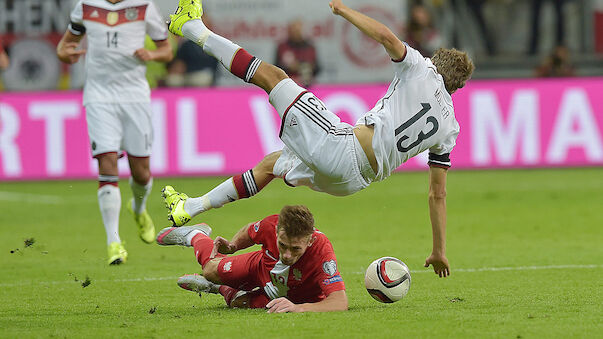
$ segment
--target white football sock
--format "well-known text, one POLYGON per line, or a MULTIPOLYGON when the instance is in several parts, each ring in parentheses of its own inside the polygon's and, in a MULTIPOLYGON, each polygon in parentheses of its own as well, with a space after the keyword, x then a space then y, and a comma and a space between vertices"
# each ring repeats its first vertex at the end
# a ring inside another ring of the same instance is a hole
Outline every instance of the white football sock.
POLYGON ((238 45, 227 39, 212 32, 207 38, 205 43, 203 46, 204 51, 218 59, 225 68, 230 71, 235 54, 242 48, 238 45))
POLYGON ((183 25, 182 30, 184 36, 188 39, 203 47, 204 51, 213 56, 219 61, 230 71, 233 58, 237 52, 241 47, 229 40, 210 31, 201 20, 190 20, 183 25))
POLYGON ((186 239, 186 246, 192 246, 192 239, 198 234, 205 234, 199 230, 193 230, 187 235, 185 241, 186 239))
POLYGON ((114 242, 122 243, 119 236, 119 218, 121 203, 120 189, 113 185, 104 185, 98 189, 97 193, 100 211, 107 236, 107 244, 114 242))
POLYGON ((198 19, 199 20, 191 20, 185 23, 182 27, 182 32, 184 37, 196 43, 201 46, 204 45, 208 37, 212 32, 205 26, 202 20, 198 19))
POLYGON ((192 217, 213 208, 220 208, 225 204, 239 199, 232 177, 231 177, 213 189, 208 193, 201 197, 195 198, 190 198, 185 202, 184 207, 185 211, 192 217))
POLYGON ((129 182, 133 195, 133 200, 132 205, 133 211, 137 214, 141 214, 145 210, 146 206, 146 202, 149 195, 152 189, 153 181, 152 177, 146 185, 141 185, 137 183, 131 176, 129 182))

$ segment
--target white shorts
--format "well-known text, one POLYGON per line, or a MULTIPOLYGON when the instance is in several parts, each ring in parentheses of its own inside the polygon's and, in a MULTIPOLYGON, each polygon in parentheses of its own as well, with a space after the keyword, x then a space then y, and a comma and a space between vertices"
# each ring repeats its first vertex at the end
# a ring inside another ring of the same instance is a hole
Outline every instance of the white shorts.
POLYGON ((93 156, 105 153, 124 151, 128 153, 128 155, 136 157, 147 157, 151 155, 151 151, 153 140, 153 132, 150 103, 113 103, 109 104, 99 103, 91 103, 86 105, 86 118, 90 142, 93 156))
POLYGON ((287 79, 278 84, 270 93, 270 101, 282 117, 280 136, 286 146, 275 164, 273 171, 275 176, 283 178, 288 185, 295 186, 307 186, 314 190, 338 196, 349 195, 367 187, 374 178, 374 173, 354 133, 351 125, 344 123, 333 113, 327 110, 323 103, 313 94, 300 87, 291 80, 287 79))

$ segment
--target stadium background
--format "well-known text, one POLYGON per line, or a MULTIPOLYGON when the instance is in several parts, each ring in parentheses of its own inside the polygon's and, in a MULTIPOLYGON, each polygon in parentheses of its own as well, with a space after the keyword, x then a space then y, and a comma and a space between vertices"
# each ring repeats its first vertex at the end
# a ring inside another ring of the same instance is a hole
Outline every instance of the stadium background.
MULTIPOLYGON (((601 332, 601 244, 603 169, 603 0, 565 0, 563 42, 569 51, 573 77, 536 78, 536 70, 556 46, 554 1, 543 1, 536 54, 529 53, 532 1, 506 0, 421 1, 428 8, 443 45, 469 51, 477 66, 473 80, 453 98, 462 131, 455 152, 449 186, 449 243, 454 275, 446 285, 419 271, 429 246, 424 155, 412 160, 399 170, 415 172, 398 175, 346 200, 278 186, 269 188, 259 197, 214 211, 203 220, 220 226, 221 234, 231 235, 245 222, 276 211, 282 203, 307 203, 334 244, 352 302, 351 315, 279 319, 280 329, 295 330, 295 322, 306 327, 305 336, 357 337, 398 332, 400 321, 410 336, 493 337, 590 337, 601 332), (363 265, 384 254, 402 257, 413 270, 413 287, 407 299, 389 309, 375 304, 361 288, 363 265), (470 7, 480 1, 488 33, 484 33, 470 7), (426 330, 435 320, 442 328, 426 330), (488 51, 487 35, 496 48, 488 51), (362 215, 350 213, 350 205, 362 215)), ((100 336, 181 336, 199 313, 181 310, 194 302, 175 288, 172 280, 195 269, 189 253, 141 246, 128 226, 129 216, 122 216, 121 225, 133 259, 120 271, 105 269, 102 229, 94 192, 97 165, 90 157, 81 98, 83 63, 67 68, 55 58, 55 46, 66 27, 74 0, 0 0, 0 39, 11 59, 11 67, 2 73, 0 88, 0 231, 4 239, 0 303, 0 337, 85 336, 92 329, 100 336), (92 286, 83 290, 76 281, 90 274, 92 286), (36 246, 23 246, 23 239, 37 238, 36 246)), ((156 88, 153 93, 155 136, 152 164, 157 186, 174 183, 193 193, 204 193, 228 175, 248 169, 266 153, 280 148, 278 114, 268 105, 266 95, 220 70, 216 85, 206 88, 156 88)), ((383 94, 390 78, 386 54, 328 11, 327 0, 286 1, 267 0, 206 0, 204 4, 217 32, 235 40, 262 59, 273 62, 277 42, 285 38, 287 23, 302 18, 307 36, 315 43, 322 69, 311 89, 346 121, 353 122, 383 94)), ((249 334, 261 325, 272 326, 262 315, 224 312, 219 298, 201 300, 206 322, 229 330, 227 337, 249 334), (244 318, 248 330, 231 324, 244 318)), ((397 30, 404 40, 414 0, 347 0, 348 5, 363 10, 397 30)), ((165 214, 157 193, 148 206, 155 220, 163 220, 165 214)), ((163 69, 154 64, 148 74, 152 84, 161 83, 163 69)), ((167 18, 176 1, 155 0, 167 18)), ((124 179, 128 176, 127 163, 122 159, 119 167, 124 179)), ((267 334, 281 335, 280 330, 271 329, 267 334)))
MULTIPOLYGON (((564 41, 570 51, 573 74, 587 76, 583 78, 561 79, 518 80, 533 77, 541 60, 547 57, 556 44, 552 27, 556 25, 552 3, 545 1, 541 12, 541 34, 535 55, 528 54, 530 30, 530 4, 522 1, 487 1, 482 9, 489 33, 483 35, 466 2, 425 1, 441 43, 469 51, 476 62, 475 80, 455 96, 456 114, 463 128, 456 150, 455 165, 461 168, 500 167, 597 166, 603 163, 602 112, 598 94, 601 90, 601 53, 603 3, 597 0, 565 2, 564 41), (484 37, 494 37, 495 54, 485 50, 484 37), (509 78, 502 82, 493 80, 502 77, 509 78)), ((10 68, 3 73, 1 148, 0 155, 0 180, 96 177, 96 164, 89 158, 84 113, 79 92, 83 79, 83 61, 71 67, 63 66, 54 56, 54 46, 66 27, 73 1, 61 0, 38 1, 34 0, 15 1, 1 0, 0 5, 0 34, 12 60, 10 68), (60 92, 56 89, 70 89, 75 91, 60 92)), ((154 145, 153 172, 157 175, 202 175, 233 174, 250 167, 263 155, 280 148, 278 115, 267 103, 265 94, 241 83, 219 66, 216 87, 180 90, 158 88, 153 94, 156 141, 154 145), (238 124, 229 123, 236 113, 238 124), (245 152, 241 152, 240 144, 245 144, 245 152)), ((286 38, 288 22, 303 19, 305 34, 315 45, 321 70, 312 89, 327 102, 329 108, 351 124, 380 97, 390 77, 388 59, 381 47, 369 41, 347 23, 332 16, 323 1, 304 1, 245 0, 208 2, 205 7, 216 31, 236 41, 264 60, 274 61, 276 44, 286 38), (264 15, 269 7, 271 15, 264 15)), ((378 2, 351 0, 350 5, 363 10, 397 30, 403 38, 407 32, 411 3, 405 0, 378 2)), ((411 162, 401 169, 424 168, 425 156, 411 162)), ((156 1, 166 17, 172 8, 170 1, 156 1)), ((150 66, 149 77, 157 83, 156 67, 150 66)), ((127 173, 127 160, 121 159, 122 172, 127 173)))

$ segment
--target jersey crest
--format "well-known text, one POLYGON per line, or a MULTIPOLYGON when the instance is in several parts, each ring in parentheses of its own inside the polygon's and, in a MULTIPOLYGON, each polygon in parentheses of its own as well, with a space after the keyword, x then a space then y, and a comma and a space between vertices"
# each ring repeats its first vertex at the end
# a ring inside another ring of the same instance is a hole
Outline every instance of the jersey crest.
POLYGON ((108 26, 115 26, 126 23, 145 20, 147 5, 143 5, 135 7, 131 7, 113 11, 98 7, 95 7, 87 4, 83 4, 83 20, 93 21, 108 26))

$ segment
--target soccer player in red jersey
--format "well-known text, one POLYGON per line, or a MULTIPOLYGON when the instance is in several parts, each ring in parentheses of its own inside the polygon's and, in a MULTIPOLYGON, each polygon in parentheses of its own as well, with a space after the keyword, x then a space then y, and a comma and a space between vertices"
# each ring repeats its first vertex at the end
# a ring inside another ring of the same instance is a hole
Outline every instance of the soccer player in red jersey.
POLYGON ((337 263, 333 248, 326 235, 314 228, 314 218, 306 206, 284 206, 279 215, 271 215, 260 221, 251 223, 240 229, 230 241, 222 237, 210 238, 211 228, 203 224, 193 226, 169 227, 162 230, 157 237, 158 244, 190 246, 194 248, 196 258, 203 268, 203 275, 185 275, 178 280, 178 285, 190 291, 221 294, 230 308, 267 308, 269 313, 343 311, 349 308, 343 280, 337 268, 337 263), (226 256, 254 245, 258 244, 262 246, 262 250, 233 256, 226 256))

